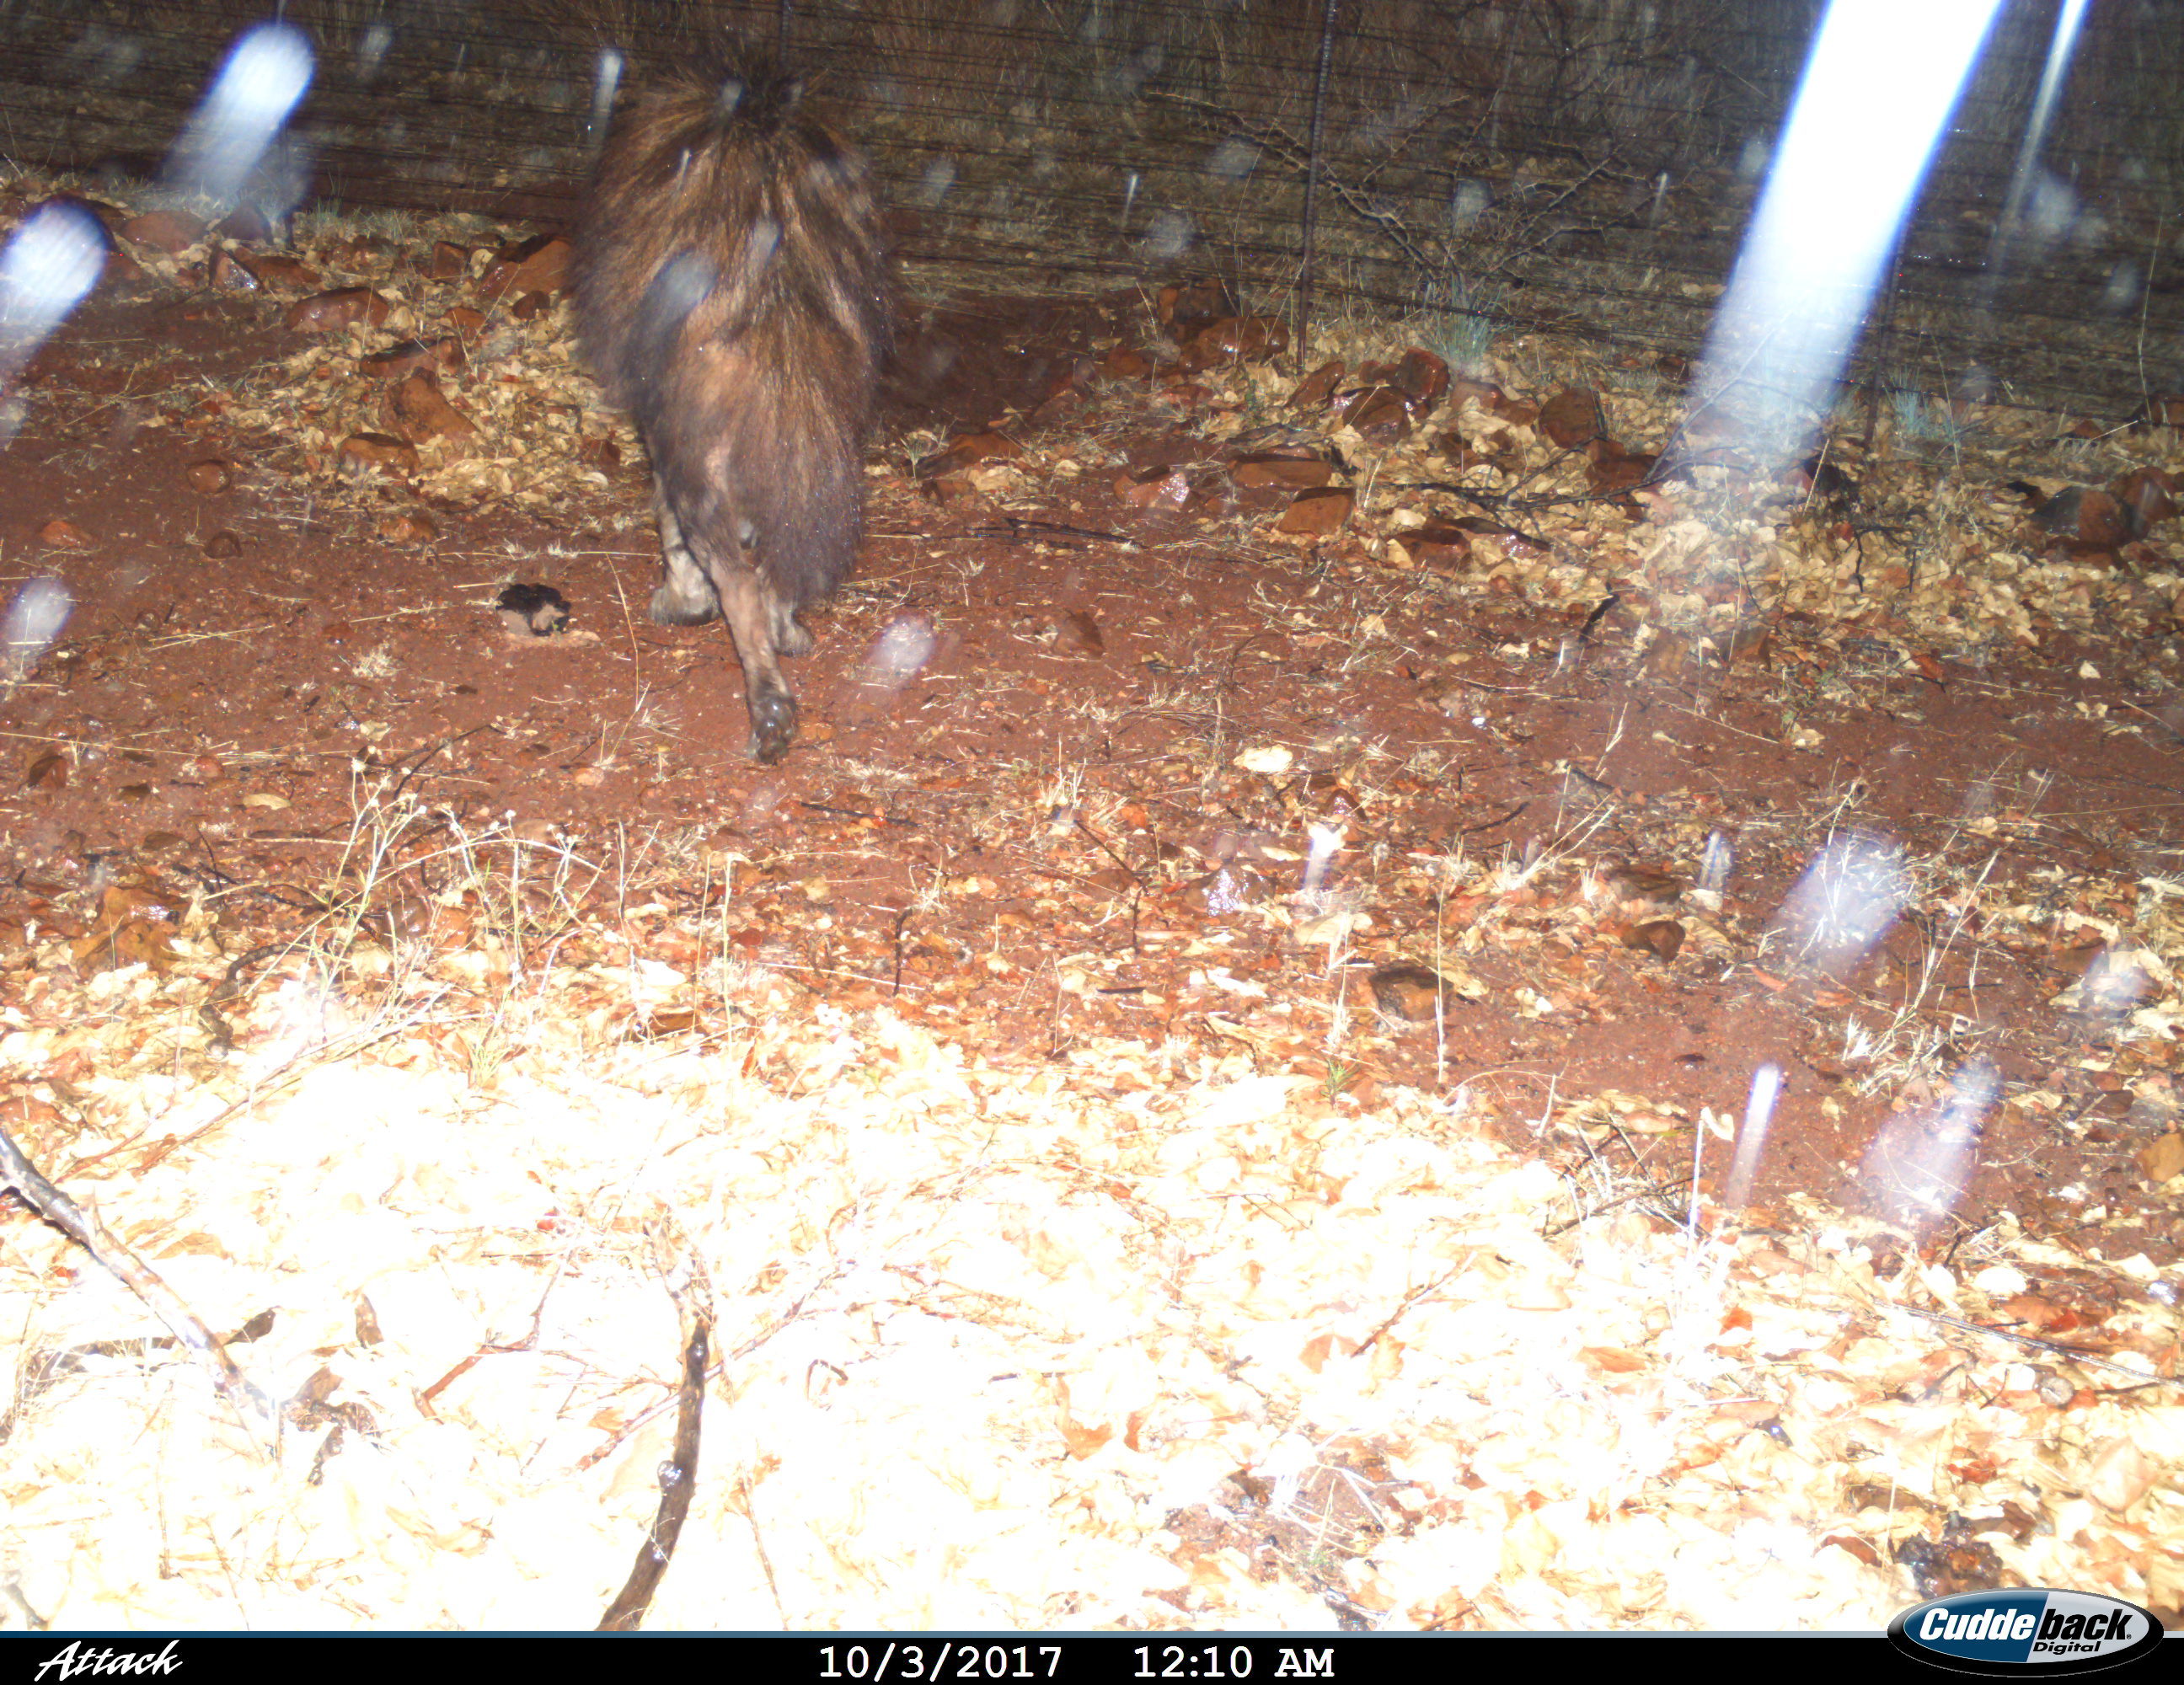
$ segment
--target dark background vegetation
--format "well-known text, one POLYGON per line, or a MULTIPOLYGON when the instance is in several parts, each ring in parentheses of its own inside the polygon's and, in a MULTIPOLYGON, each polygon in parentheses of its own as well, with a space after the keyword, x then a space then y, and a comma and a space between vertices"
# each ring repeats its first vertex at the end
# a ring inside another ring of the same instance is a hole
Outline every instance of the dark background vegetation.
MULTIPOLYGON (((767 53, 782 39, 844 125, 872 149, 902 212, 904 257, 949 269, 937 284, 1007 292, 1103 290, 1187 271, 1220 273, 1267 309, 1288 303, 1296 275, 1323 3, 844 0, 802 6, 604 0, 318 0, 283 6, 128 0, 10 0, 0 4, 0 143, 11 163, 149 174, 235 32, 278 11, 315 40, 320 69, 289 161, 271 170, 261 192, 276 205, 298 191, 351 206, 468 209, 551 225, 565 218, 592 156, 600 51, 620 49, 631 81, 724 39, 767 53)), ((1465 361, 1509 331, 1546 330, 1638 358, 1696 350, 1820 13, 1820 0, 1365 0, 1339 12, 1320 151, 1319 310, 1421 318, 1417 332, 1465 361)), ((2059 0, 2008 0, 1919 209, 1866 349, 1894 383, 1929 392, 2124 414, 2183 384, 2184 21, 2174 0, 2096 0, 2042 152, 2044 228, 1990 276, 1990 247, 2043 66, 2059 0)))

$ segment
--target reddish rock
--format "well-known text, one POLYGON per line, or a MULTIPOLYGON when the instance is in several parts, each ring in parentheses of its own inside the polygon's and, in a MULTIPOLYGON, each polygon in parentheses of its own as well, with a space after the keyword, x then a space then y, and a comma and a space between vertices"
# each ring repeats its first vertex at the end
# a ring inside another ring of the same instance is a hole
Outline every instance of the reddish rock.
POLYGON ((439 536, 439 529, 431 516, 422 511, 409 510, 389 516, 378 522, 376 534, 386 542, 404 544, 419 544, 432 542, 439 536))
POLYGON ((1186 411, 1202 408, 1211 403, 1215 396, 1212 389, 1202 383, 1178 378, 1172 378, 1164 384, 1156 395, 1157 401, 1175 409, 1186 411))
POLYGON ((1156 369, 1153 361, 1139 350, 1117 345, 1098 364, 1098 372, 1106 378, 1129 380, 1148 380, 1156 369))
POLYGON ((209 229, 203 220, 178 209, 164 209, 132 217, 120 225, 118 232, 134 242, 175 255, 204 240, 209 229))
POLYGON ((1396 535, 1396 541, 1417 567, 1440 571, 1466 564, 1470 555, 1472 535, 1459 526, 1441 517, 1430 518, 1424 526, 1396 535))
POLYGON ((1378 443, 1397 443, 1407 437, 1411 430, 1410 404, 1404 393, 1391 386, 1376 386, 1357 394, 1346 408, 1346 421, 1365 438, 1378 443))
POLYGON ((201 494, 211 495, 226 492, 232 487, 233 475, 231 465, 223 460, 208 459, 192 464, 186 471, 185 478, 191 489, 201 494))
POLYGON ((1516 425, 1531 426, 1538 420, 1540 412, 1537 406, 1507 394, 1497 387, 1492 390, 1491 396, 1483 400, 1485 407, 1496 416, 1516 425))
POLYGON ((360 234, 327 249, 325 254, 326 261, 337 268, 352 271, 362 271, 383 266, 389 250, 387 241, 360 234))
POLYGON ((476 291, 485 298, 519 298, 528 292, 558 293, 566 285, 572 254, 569 242, 557 236, 538 236, 501 247, 480 276, 476 291))
POLYGON ((2157 523, 2174 517, 2180 510, 2175 497, 2178 487, 2175 478, 2161 469, 2148 467, 2132 470, 2113 481, 2109 490, 2131 514, 2136 531, 2142 533, 2157 523))
POLYGON ((377 469, 397 473, 415 473, 421 465, 415 446, 405 440, 379 433, 359 432, 345 438, 337 450, 341 470, 352 473, 369 469, 377 469))
POLYGON ((446 325, 458 334, 476 337, 487 327, 488 320, 483 314, 467 305, 457 305, 449 307, 442 318, 446 325))
POLYGON ((232 254, 230 260, 261 287, 298 291, 318 287, 321 281, 316 271, 298 259, 275 253, 232 254))
POLYGON ((1327 486, 1334 475, 1330 463, 1317 458, 1293 458, 1269 453, 1240 459, 1229 468, 1230 477, 1237 487, 1249 488, 1272 487, 1295 489, 1327 486))
POLYGON ((1277 524, 1277 531, 1284 533, 1318 537, 1331 534, 1338 531, 1348 519, 1354 507, 1354 493, 1347 488, 1330 487, 1301 491, 1277 524))
POLYGON ((224 239, 244 244, 265 244, 273 238, 273 231, 266 217, 255 206, 242 205, 228 214, 212 231, 224 239))
POLYGON ((1409 397, 1414 408, 1421 411, 1436 403, 1450 386, 1450 372, 1445 361, 1433 353, 1414 347, 1406 351, 1385 378, 1387 383, 1409 397))
POLYGON ((1239 314, 1238 305, 1224 282, 1216 280, 1204 280, 1189 284, 1164 286, 1156 295, 1156 306, 1160 321, 1180 340, 1187 339, 1203 324, 1239 314))
POLYGON ((208 559, 220 560, 231 559, 241 553, 242 546, 240 539, 231 531, 221 530, 212 534, 203 541, 203 552, 208 559))
POLYGON ((442 394, 432 375, 421 370, 409 375, 388 388, 382 409, 388 425, 415 443, 436 440, 465 442, 477 437, 478 426, 442 394))
POLYGON ((1559 448, 1568 450, 1582 448, 1603 435, 1597 396, 1587 389, 1565 388, 1540 408, 1538 418, 1538 430, 1559 448))
POLYGON ((1065 611, 1059 618, 1056 626, 1055 648, 1057 653, 1079 653, 1097 656, 1105 654, 1104 636, 1095 617, 1082 609, 1065 611))
POLYGON ((2034 511, 2031 518, 2034 527, 2052 536, 2067 553, 2090 557, 2105 553, 2111 556, 2136 537, 2136 511, 2107 491, 2080 487, 2065 487, 2034 511))
POLYGON ((390 308, 387 301, 368 287, 350 287, 324 292, 298 302, 287 312, 286 325, 292 331, 310 333, 334 332, 359 321, 379 326, 386 321, 390 308))
POLYGON ((248 269, 225 251, 217 251, 213 255, 207 273, 207 283, 215 290, 226 292, 254 292, 259 289, 258 279, 248 269))
POLYGON ((92 548, 94 542, 86 531, 70 520, 57 518, 46 522, 39 530, 38 542, 50 548, 78 550, 92 548))
POLYGON ((1066 359, 1049 374, 1041 394, 1032 412, 1034 420, 1044 424, 1058 419, 1082 403, 1096 375, 1098 367, 1089 357, 1077 356, 1066 359))
POLYGON ((1289 327, 1282 319, 1268 316, 1248 316, 1215 320, 1196 331, 1188 342, 1181 360, 1184 368, 1196 370, 1240 360, 1280 355, 1289 348, 1289 327))
POLYGON ((1344 364, 1338 359, 1322 364, 1293 389, 1288 401, 1290 408, 1299 412, 1317 411, 1327 406, 1342 380, 1346 371, 1344 364))
POLYGON ((1180 509, 1190 498, 1191 489, 1185 473, 1169 467, 1155 467, 1119 475, 1112 484, 1116 498, 1132 508, 1150 508, 1163 504, 1180 509))
POLYGON ((1492 455, 1478 451, 1456 431, 1447 431, 1436 435, 1432 442, 1432 448, 1448 461, 1454 469, 1460 470, 1479 465, 1499 466, 1498 459, 1492 455))
POLYGON ((987 432, 957 437, 943 450, 913 464, 913 473, 919 479, 934 479, 961 471, 983 462, 1016 460, 1026 457, 1023 446, 999 432, 987 432))
POLYGON ((466 356, 459 342, 449 336, 430 342, 412 339, 383 351, 369 354, 358 359, 359 372, 376 377, 393 379, 421 370, 460 368, 466 363, 466 356))
POLYGON ((1646 481, 1658 465, 1658 454, 1627 451, 1612 440, 1602 438, 1594 440, 1587 448, 1588 462, 1587 480, 1591 491, 1601 495, 1625 492, 1646 481))
POLYGON ((449 281, 466 278, 471 260, 471 248, 442 240, 434 243, 423 271, 427 279, 437 281, 449 281))

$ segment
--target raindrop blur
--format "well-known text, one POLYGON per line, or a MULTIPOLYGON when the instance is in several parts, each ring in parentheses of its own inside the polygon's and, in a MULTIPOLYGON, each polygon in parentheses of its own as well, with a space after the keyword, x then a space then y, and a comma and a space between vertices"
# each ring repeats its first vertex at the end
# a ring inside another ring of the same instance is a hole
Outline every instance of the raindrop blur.
POLYGON ((1164 49, 1156 43, 1140 48, 1126 61, 1114 68, 1108 79, 1112 90, 1119 97, 1134 98, 1146 83, 1157 75, 1164 63, 1164 49))
POLYGON ((226 206, 237 202, 242 186, 309 86, 315 65, 311 51, 301 31, 283 25, 263 25, 247 31, 237 42, 176 143, 169 174, 170 182, 226 206))
POLYGON ((935 159, 926 167, 917 193, 918 203, 927 208, 937 208, 951 191, 956 177, 956 167, 951 159, 935 159))
POLYGON ((1230 867, 1224 865, 1217 870, 1206 885, 1205 893, 1208 911, 1217 915, 1227 915, 1240 911, 1248 905, 1248 897, 1243 881, 1230 867))
POLYGON ((1490 193, 1484 184, 1474 180, 1465 180, 1457 183, 1451 197, 1449 220, 1453 231, 1462 232, 1470 228, 1490 206, 1490 193))
POLYGON ((1754 136, 1747 140, 1741 151, 1736 171, 1746 181, 1758 180, 1766 169, 1769 146, 1765 137, 1754 136))
POLYGON ((921 615, 904 615, 889 625, 874 642, 860 673, 862 681, 897 691, 921 671, 932 657, 936 642, 932 624, 921 615))
POLYGON ((1160 213, 1153 219, 1144 243, 1149 255, 1158 260, 1173 260, 1180 258, 1190 250, 1195 241, 1195 229, 1190 219, 1178 211, 1167 210, 1160 213))
POLYGON ((1834 0, 1824 17, 1721 307, 1710 330, 1694 411, 1736 399, 1734 415, 1750 449, 1765 463, 1786 455, 1797 442, 1811 414, 1825 412, 1835 381, 1945 124, 1967 79, 1999 0, 1834 0))
POLYGON ((365 27, 360 36, 357 51, 359 80, 368 81, 376 74, 392 45, 393 31, 384 21, 375 21, 365 27))
POLYGON ((1990 1062, 1975 1059, 1957 1071, 1947 1099, 1895 1115, 1882 1126, 1867 1150, 1862 1172, 1883 1215, 1921 1237, 1956 1207, 1976 1166, 1979 1141, 1998 1093, 1998 1075, 1990 1062))
POLYGON ((1735 854, 1734 846, 1722 832, 1717 831, 1709 834, 1702 854, 1697 875, 1696 887, 1710 894, 1719 895, 1725 887, 1733 869, 1735 854))
POLYGON ((1798 956, 1837 977, 1849 971, 1889 930, 1908 892, 1902 848, 1890 839, 1866 833, 1849 832, 1836 837, 1824 847, 1786 897, 1770 924, 1793 945, 1798 956))
POLYGON ((1309 840, 1308 853, 1300 888, 1301 898, 1313 901, 1322 897, 1334 856, 1340 849, 1345 832, 1343 827, 1314 823, 1308 827, 1309 840))
POLYGON ((1736 1139, 1730 1174, 1724 1190, 1724 1204, 1731 1209, 1741 1209, 1749 1204, 1751 1192, 1763 1152, 1765 1139, 1774 1109, 1780 1093, 1783 1076, 1780 1066, 1770 1063, 1761 1065, 1753 1075, 1744 1115, 1736 1139))
POLYGON ((47 576, 27 581, 17 590, 0 622, 0 676, 11 682, 24 676, 58 638, 69 617, 75 600, 64 583, 47 576))
POLYGON ((103 230, 91 212, 74 204, 52 203, 42 207, 23 222, 0 255, 0 384, 4 384, 29 360, 42 342, 90 291, 103 268, 108 247, 103 230))
POLYGON ((2025 231, 2044 243, 2060 240, 2069 232, 2076 217, 2076 196, 2059 179, 2043 173, 2031 190, 2030 203, 2025 216, 2025 231))
POLYGON ((2152 991, 2153 985, 2134 947, 2126 945, 2105 948, 2087 966, 2078 985, 2078 1010, 2090 1020, 2113 1021, 2127 1015, 2152 991))
POLYGON ((2086 8, 2086 0, 2062 0, 2042 79, 2014 164, 2010 189, 1990 245, 1988 286, 1992 287, 2007 244, 2028 228, 2036 242, 2056 238, 2067 230, 2073 215, 2072 195, 2050 175, 2036 170, 2036 161, 2086 8))
POLYGON ((596 144, 605 134, 624 66, 622 53, 612 48, 604 48, 599 54, 591 109, 587 131, 588 137, 596 144))
POLYGON ((2102 306, 2112 313, 2120 313, 2136 308, 2141 293, 2141 274, 2136 264, 2127 260, 2116 265, 2103 290, 2102 306))
POLYGON ((1206 172, 1219 179, 1232 182, 1240 182, 1249 176, 1256 166, 1259 155, 1259 148, 1241 139, 1231 137, 1218 143, 1206 164, 1206 172))

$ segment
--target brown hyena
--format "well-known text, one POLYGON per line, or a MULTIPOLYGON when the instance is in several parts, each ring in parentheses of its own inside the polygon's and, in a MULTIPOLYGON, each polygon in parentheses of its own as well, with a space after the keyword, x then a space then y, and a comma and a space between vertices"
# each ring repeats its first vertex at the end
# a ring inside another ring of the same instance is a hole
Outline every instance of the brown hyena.
POLYGON ((666 579, 651 598, 650 616, 661 624, 694 624, 724 613, 745 676, 751 752, 761 763, 778 760, 795 737, 798 709, 776 659, 811 648, 796 610, 832 592, 849 570, 861 526, 861 448, 892 325, 882 215, 871 170, 862 158, 800 108, 800 85, 775 76, 724 76, 677 80, 643 93, 611 135, 592 186, 578 239, 574 294, 579 337, 610 400, 632 411, 652 459, 666 579))

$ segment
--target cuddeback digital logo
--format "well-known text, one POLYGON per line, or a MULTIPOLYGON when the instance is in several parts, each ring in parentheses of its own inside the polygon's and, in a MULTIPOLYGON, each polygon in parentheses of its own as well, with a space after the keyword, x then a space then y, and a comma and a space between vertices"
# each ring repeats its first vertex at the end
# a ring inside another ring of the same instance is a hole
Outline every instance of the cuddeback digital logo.
POLYGON ((1895 1618, 1886 1634, 1897 1649, 1934 1666, 1958 1671, 1997 1675, 2036 1673, 2062 1675, 2114 1667, 2146 1654, 2163 1642, 2163 1630, 2148 1611, 2134 1604, 2097 1594, 2036 1588, 2018 1588, 1961 1594, 1919 1604, 1895 1618))

